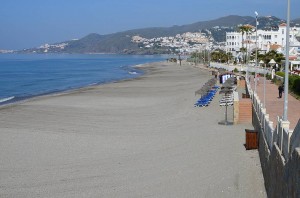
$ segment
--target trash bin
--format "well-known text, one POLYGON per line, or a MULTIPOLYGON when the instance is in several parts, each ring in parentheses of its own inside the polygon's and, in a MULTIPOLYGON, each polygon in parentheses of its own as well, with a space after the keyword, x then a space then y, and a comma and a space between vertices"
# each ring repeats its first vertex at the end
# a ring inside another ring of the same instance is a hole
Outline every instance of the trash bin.
POLYGON ((254 130, 246 129, 245 128, 246 136, 246 142, 245 146, 247 150, 254 149, 258 149, 258 132, 254 130))
POLYGON ((242 98, 250 98, 250 95, 248 94, 242 93, 242 98))

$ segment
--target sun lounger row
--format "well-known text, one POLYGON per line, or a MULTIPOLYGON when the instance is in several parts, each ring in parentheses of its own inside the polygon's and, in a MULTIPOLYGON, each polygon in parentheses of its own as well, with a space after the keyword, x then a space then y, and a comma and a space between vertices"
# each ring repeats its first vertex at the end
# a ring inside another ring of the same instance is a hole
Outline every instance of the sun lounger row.
POLYGON ((208 93, 204 95, 193 105, 196 107, 204 107, 208 106, 213 99, 219 88, 218 86, 213 86, 211 90, 207 92, 208 93))

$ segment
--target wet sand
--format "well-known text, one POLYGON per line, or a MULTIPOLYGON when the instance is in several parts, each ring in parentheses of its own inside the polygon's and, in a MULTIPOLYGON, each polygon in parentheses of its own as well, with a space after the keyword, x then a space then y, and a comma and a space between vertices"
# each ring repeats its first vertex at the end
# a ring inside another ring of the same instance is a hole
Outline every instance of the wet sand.
POLYGON ((201 108, 194 107, 194 103, 199 97, 194 94, 211 76, 208 70, 199 69, 189 65, 180 66, 176 64, 163 62, 139 66, 146 70, 147 74, 136 79, 90 87, 66 93, 40 97, 21 103, 0 108, 0 197, 115 197, 254 197, 266 197, 257 150, 246 151, 244 146, 245 140, 244 128, 252 128, 248 125, 221 126, 217 123, 224 119, 224 109, 218 105, 219 93, 209 107, 201 108))

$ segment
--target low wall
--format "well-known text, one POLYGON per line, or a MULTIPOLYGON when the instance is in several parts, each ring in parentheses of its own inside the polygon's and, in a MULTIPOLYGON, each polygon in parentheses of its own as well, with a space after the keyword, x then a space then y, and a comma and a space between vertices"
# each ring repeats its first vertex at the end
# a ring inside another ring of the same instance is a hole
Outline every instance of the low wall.
POLYGON ((281 198, 285 197, 294 198, 300 198, 300 148, 295 149, 287 163, 285 161, 277 144, 274 144, 272 152, 268 149, 268 145, 263 135, 262 136, 260 132, 259 145, 259 154, 265 182, 265 186, 268 197, 273 198, 281 198))
MULTIPOLYGON (((278 121, 276 128, 269 127, 273 125, 268 119, 265 114, 265 110, 260 108, 260 103, 258 99, 257 102, 254 94, 253 97, 252 123, 255 129, 259 134, 259 153, 261 164, 263 174, 265 182, 265 186, 268 197, 273 198, 281 198, 285 197, 294 198, 300 198, 300 150, 299 143, 287 145, 285 146, 284 142, 291 142, 284 139, 282 135, 276 133, 282 130, 281 134, 288 134, 283 130, 284 126, 282 121, 278 121), (269 122, 269 125, 265 124, 269 122)), ((298 137, 300 125, 300 122, 299 122, 293 133, 294 137, 287 136, 291 140, 295 142, 299 139, 298 137)))
POLYGON ((291 157, 287 164, 288 169, 287 170, 287 177, 288 189, 288 193, 289 197, 300 197, 300 148, 296 148, 293 152, 291 157))
POLYGON ((234 92, 234 102, 233 106, 234 104, 233 112, 234 110, 233 114, 233 118, 234 124, 238 124, 240 112, 239 106, 240 102, 239 97, 237 92, 234 92))

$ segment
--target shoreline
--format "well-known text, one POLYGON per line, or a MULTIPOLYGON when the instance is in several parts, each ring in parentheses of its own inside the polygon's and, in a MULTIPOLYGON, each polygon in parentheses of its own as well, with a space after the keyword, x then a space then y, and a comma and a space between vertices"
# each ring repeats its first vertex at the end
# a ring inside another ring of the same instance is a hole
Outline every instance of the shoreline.
POLYGON ((115 81, 132 78, 142 75, 134 66, 145 63, 158 62, 163 60, 163 58, 158 56, 157 57, 153 56, 149 57, 143 56, 125 56, 113 54, 109 54, 105 55, 101 54, 97 54, 93 55, 89 54, 82 54, 74 56, 70 55, 54 54, 37 54, 33 55, 24 55, 8 56, 4 55, 1 63, 4 76, 3 80, 10 83, 2 85, 3 92, 0 98, 1 101, 0 106, 14 103, 36 97, 74 90, 93 85, 98 85, 115 82, 115 81), (19 60, 28 60, 33 61, 32 66, 33 69, 27 68, 26 61, 17 61, 19 60), (20 65, 12 70, 7 66, 11 64, 20 65), (20 78, 13 78, 15 72, 21 76, 20 78), (39 68, 43 68, 44 74, 39 72, 43 71, 39 68), (54 69, 53 69, 51 64, 55 64, 54 69), (45 69, 41 64, 45 64, 45 69), (58 60, 59 64, 54 62, 58 60), (108 60, 116 60, 114 61, 107 61, 108 60))
POLYGON ((0 154, 1 158, 0 179, 0 195, 11 197, 142 197, 150 196, 165 197, 265 197, 264 183, 257 151, 246 151, 244 147, 244 129, 251 125, 235 125, 226 127, 216 124, 224 118, 224 109, 218 105, 221 96, 217 95, 208 107, 202 108, 193 107, 197 98, 194 94, 211 76, 210 72, 187 64, 181 66, 164 62, 144 65, 149 71, 139 78, 96 86, 61 95, 41 98, 7 108, 2 108, 0 116, 0 154))
POLYGON ((127 67, 132 68, 133 68, 142 72, 137 74, 131 74, 134 76, 130 78, 119 79, 121 80, 115 80, 104 82, 95 83, 88 85, 76 88, 69 88, 65 90, 48 92, 49 93, 37 94, 37 95, 21 97, 21 99, 15 99, 15 96, 7 97, 8 98, 12 98, 11 100, 0 102, 0 109, 16 105, 33 100, 36 100, 41 99, 47 97, 63 95, 68 94, 79 91, 83 91, 86 89, 92 88, 96 86, 101 86, 107 84, 115 83, 129 80, 133 80, 148 74, 147 72, 148 72, 146 65, 154 63, 160 63, 164 61, 159 61, 155 62, 140 64, 129 66, 127 67))

